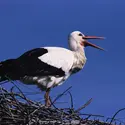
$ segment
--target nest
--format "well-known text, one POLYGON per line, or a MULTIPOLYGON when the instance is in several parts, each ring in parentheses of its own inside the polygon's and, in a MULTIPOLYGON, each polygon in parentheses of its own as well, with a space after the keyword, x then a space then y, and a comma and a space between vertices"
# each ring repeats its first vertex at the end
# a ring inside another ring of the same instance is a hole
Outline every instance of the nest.
MULTIPOLYGON (((72 96, 70 92, 71 102, 71 108, 57 108, 54 104, 57 100, 63 96, 67 91, 68 93, 70 88, 69 88, 65 91, 56 97, 54 101, 52 102, 52 106, 48 108, 45 105, 35 101, 33 101, 27 98, 19 88, 20 93, 14 92, 12 87, 10 91, 7 90, 2 87, 0 87, 0 125, 110 125, 112 124, 113 125, 116 120, 115 118, 116 114, 111 118, 106 119, 106 121, 102 121, 98 119, 101 118, 99 117, 104 118, 104 116, 98 115, 86 114, 80 113, 82 109, 83 109, 91 103, 92 99, 91 99, 82 106, 76 110, 73 106, 72 96), (110 119, 110 122, 107 121, 110 119), (94 119, 92 118, 93 116, 94 118, 94 119)), ((116 121, 119 122, 121 125, 121 121, 116 121)))

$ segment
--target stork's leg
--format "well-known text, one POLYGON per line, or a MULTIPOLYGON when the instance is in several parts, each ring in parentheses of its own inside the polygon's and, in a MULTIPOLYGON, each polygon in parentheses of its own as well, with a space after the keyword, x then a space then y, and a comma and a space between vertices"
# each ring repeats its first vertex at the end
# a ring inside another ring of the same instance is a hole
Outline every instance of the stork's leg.
POLYGON ((44 94, 45 102, 45 106, 50 107, 51 106, 51 102, 49 94, 50 93, 50 89, 51 88, 47 89, 45 95, 44 94))

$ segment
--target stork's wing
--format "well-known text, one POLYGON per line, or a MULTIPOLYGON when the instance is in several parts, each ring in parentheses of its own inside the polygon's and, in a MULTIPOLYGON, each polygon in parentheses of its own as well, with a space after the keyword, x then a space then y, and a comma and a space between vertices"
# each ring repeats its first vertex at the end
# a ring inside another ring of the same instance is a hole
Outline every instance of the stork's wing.
POLYGON ((25 53, 17 59, 19 63, 22 73, 21 77, 24 76, 41 76, 52 75, 64 76, 66 72, 68 72, 72 66, 73 65, 73 61, 74 57, 71 51, 68 50, 63 48, 49 47, 45 47, 47 48, 37 48, 29 51, 25 53))

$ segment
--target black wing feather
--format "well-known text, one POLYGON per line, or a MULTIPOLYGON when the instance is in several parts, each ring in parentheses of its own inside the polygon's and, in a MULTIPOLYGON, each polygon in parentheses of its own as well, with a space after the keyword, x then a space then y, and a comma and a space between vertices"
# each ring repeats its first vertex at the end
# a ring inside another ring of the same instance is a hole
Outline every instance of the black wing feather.
POLYGON ((23 70, 22 76, 26 75, 29 76, 40 76, 53 75, 64 76, 65 74, 65 73, 61 68, 57 68, 41 61, 42 60, 38 59, 38 57, 43 55, 47 53, 48 51, 47 49, 43 48, 37 48, 32 50, 31 50, 27 52, 22 55, 17 59, 19 63, 21 70, 23 70))
POLYGON ((41 61, 38 57, 43 55, 49 52, 48 51, 48 50, 44 48, 37 48, 32 50, 31 50, 25 53, 18 58, 16 59, 11 59, 1 62, 0 63, 0 82, 6 80, 6 79, 5 75, 6 76, 13 80, 18 80, 22 77, 27 76, 49 76, 47 75, 56 76, 54 75, 60 76, 64 76, 65 74, 65 73, 61 68, 57 68, 41 61))

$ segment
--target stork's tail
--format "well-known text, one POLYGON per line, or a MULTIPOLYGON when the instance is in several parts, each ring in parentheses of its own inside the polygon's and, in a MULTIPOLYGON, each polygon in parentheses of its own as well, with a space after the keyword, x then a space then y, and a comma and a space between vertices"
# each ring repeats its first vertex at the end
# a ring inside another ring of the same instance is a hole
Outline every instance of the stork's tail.
POLYGON ((8 80, 9 77, 11 80, 11 77, 13 81, 15 78, 14 79, 14 74, 16 74, 15 70, 17 69, 15 69, 16 67, 15 63, 16 65, 16 59, 11 59, 4 61, 0 62, 0 82, 7 80, 8 80))

